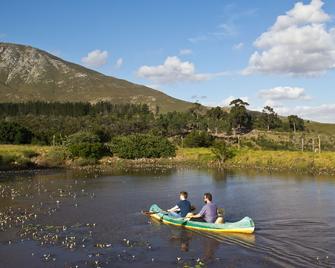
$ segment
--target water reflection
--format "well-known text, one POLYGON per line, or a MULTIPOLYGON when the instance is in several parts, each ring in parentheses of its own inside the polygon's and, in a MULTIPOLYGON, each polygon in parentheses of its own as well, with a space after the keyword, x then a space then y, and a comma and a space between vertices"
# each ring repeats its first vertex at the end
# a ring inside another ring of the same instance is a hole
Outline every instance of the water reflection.
POLYGON ((175 267, 178 256, 194 267, 198 258, 206 262, 210 267, 235 266, 265 267, 274 266, 335 267, 335 215, 335 195, 334 178, 249 171, 239 171, 184 169, 164 168, 104 171, 95 168, 87 170, 76 171, 60 170, 31 172, 0 173, 0 267, 44 267, 47 261, 53 267, 95 267, 96 260, 101 267, 125 267, 132 265, 139 267, 175 267), (204 192, 212 192, 216 203, 225 208, 226 221, 236 221, 247 215, 253 218, 256 224, 256 231, 255 235, 203 233, 151 222, 138 212, 148 209, 152 203, 157 203, 164 208, 171 207, 175 202, 176 194, 181 190, 187 190, 190 194, 191 200, 199 209, 203 205, 201 197, 204 192))

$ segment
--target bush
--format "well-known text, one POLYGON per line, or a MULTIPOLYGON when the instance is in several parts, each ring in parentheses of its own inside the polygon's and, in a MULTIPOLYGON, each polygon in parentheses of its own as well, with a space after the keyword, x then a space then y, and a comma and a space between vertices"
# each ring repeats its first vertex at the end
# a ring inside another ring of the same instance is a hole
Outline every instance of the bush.
POLYGON ((92 143, 84 142, 86 143, 71 144, 67 147, 69 151, 73 157, 90 158, 95 159, 99 159, 107 154, 107 148, 101 143, 92 143))
POLYGON ((127 136, 118 136, 112 139, 111 146, 110 146, 113 153, 117 154, 121 158, 131 159, 144 158, 155 158, 175 156, 176 154, 176 147, 167 139, 163 137, 156 136, 145 134, 135 134, 127 136))
POLYGON ((66 141, 66 145, 76 144, 83 143, 100 143, 100 139, 99 136, 93 133, 84 131, 79 131, 81 132, 78 132, 69 136, 66 141))
POLYGON ((24 150, 22 153, 22 154, 25 158, 29 158, 36 157, 40 154, 32 150, 24 150))
POLYGON ((44 160, 46 165, 49 166, 60 166, 64 164, 64 160, 67 158, 67 154, 65 150, 63 149, 54 149, 47 152, 44 160))
POLYGON ((229 159, 234 157, 236 153, 234 149, 228 145, 227 144, 226 142, 222 141, 216 141, 213 146, 212 151, 218 161, 219 160, 220 162, 224 162, 229 159))
POLYGON ((14 122, 1 122, 0 125, 0 143, 7 144, 30 144, 33 136, 33 133, 28 129, 14 122))
POLYGON ((101 143, 99 138, 98 135, 88 132, 78 132, 68 137, 67 141, 66 142, 67 149, 68 149, 72 157, 77 157, 93 159, 99 159, 104 156, 108 154, 109 152, 105 145, 101 143))
POLYGON ((212 145, 214 140, 214 137, 204 131, 193 131, 187 135, 184 140, 184 145, 187 147, 208 147, 212 145))

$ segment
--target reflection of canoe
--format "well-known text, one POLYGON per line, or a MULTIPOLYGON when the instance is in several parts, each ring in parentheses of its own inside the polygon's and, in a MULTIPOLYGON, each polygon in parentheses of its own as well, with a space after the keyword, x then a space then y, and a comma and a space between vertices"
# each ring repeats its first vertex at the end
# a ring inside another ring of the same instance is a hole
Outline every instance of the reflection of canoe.
POLYGON ((177 226, 181 226, 186 228, 199 230, 204 231, 213 232, 217 232, 224 233, 222 232, 231 233, 253 233, 255 228, 253 220, 249 217, 245 217, 241 220, 237 222, 226 222, 222 224, 218 224, 202 222, 190 221, 183 218, 177 218, 172 216, 161 210, 156 204, 151 206, 149 211, 154 213, 149 214, 151 217, 159 220, 167 224, 171 224, 177 226))

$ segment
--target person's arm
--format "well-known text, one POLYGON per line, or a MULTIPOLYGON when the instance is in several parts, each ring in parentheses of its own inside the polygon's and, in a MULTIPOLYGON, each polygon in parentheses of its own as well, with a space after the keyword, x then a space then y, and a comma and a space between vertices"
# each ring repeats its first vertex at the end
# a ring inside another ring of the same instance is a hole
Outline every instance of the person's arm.
POLYGON ((173 208, 166 210, 169 212, 176 212, 180 210, 177 204, 176 206, 172 207, 173 208))
POLYGON ((199 213, 194 215, 190 215, 189 219, 190 217, 190 219, 193 218, 202 218, 204 215, 206 211, 206 209, 204 206, 199 213))

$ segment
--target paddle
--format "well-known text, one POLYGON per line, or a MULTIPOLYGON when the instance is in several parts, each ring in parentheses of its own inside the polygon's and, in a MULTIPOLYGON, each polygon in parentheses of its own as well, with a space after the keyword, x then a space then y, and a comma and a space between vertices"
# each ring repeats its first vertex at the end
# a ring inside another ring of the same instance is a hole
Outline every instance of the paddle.
POLYGON ((141 210, 142 214, 150 216, 148 215, 151 215, 160 213, 164 214, 168 214, 168 212, 166 211, 146 211, 142 210, 142 212, 141 210))

